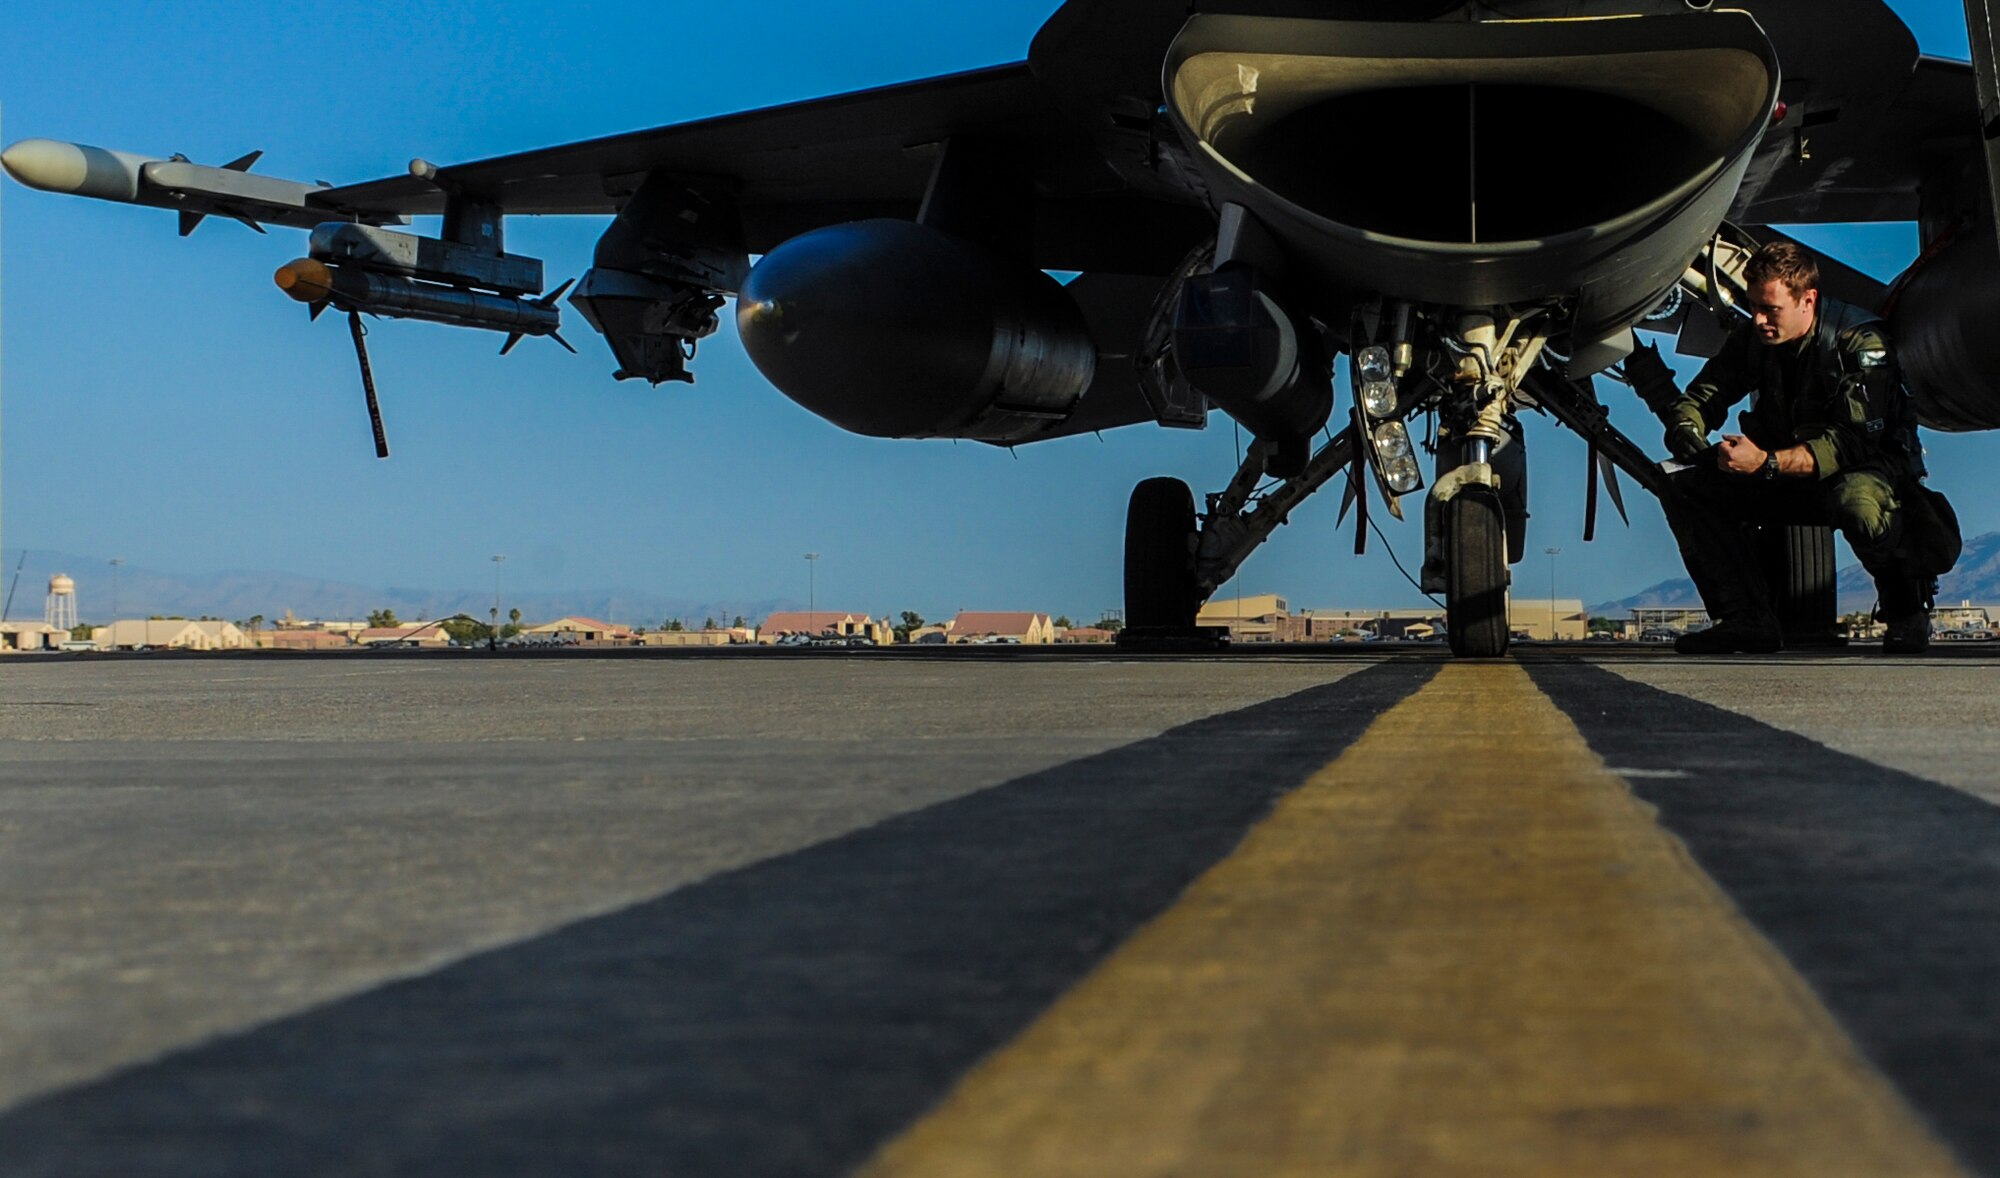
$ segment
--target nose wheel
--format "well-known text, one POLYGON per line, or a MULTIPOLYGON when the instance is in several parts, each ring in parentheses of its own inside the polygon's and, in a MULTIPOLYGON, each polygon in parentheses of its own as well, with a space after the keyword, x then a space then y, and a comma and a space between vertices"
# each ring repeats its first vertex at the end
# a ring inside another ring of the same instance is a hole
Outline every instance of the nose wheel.
POLYGON ((1194 565, 1196 521, 1193 495, 1187 484, 1175 478, 1153 478, 1138 483, 1129 501, 1125 538, 1124 568, 1125 624, 1129 630, 1193 630, 1199 604, 1194 565))
POLYGON ((1444 504, 1443 521, 1445 531, 1447 624, 1451 651, 1460 657, 1499 657, 1507 651, 1510 633, 1507 605, 1507 544, 1504 514, 1498 495, 1484 489, 1465 489, 1444 504))

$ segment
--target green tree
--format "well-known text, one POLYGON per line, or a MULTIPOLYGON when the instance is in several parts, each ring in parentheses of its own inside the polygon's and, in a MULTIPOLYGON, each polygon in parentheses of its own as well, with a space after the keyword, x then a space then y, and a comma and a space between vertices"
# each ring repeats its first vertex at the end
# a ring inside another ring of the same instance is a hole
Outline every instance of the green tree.
POLYGON ((517 607, 509 610, 508 614, 509 622, 518 629, 522 620, 522 611, 517 607))
POLYGON ((668 632, 684 632, 686 628, 683 622, 679 619, 669 619, 663 628, 668 632))
POLYGON ((718 625, 714 617, 710 616, 705 618, 702 629, 705 631, 713 631, 717 629, 718 625))
POLYGON ((92 631, 94 627, 90 624, 80 624, 70 629, 70 635, 73 640, 82 641, 89 640, 92 636, 92 631))
POLYGON ((260 614, 254 614, 248 619, 249 625, 249 629, 254 632, 260 631, 266 618, 260 614))
POLYGON ((1052 623, 1055 627, 1066 629, 1074 628, 1074 622, 1066 615, 1062 615, 1055 618, 1052 623))
POLYGON ((369 612, 367 617, 368 627, 378 629, 394 628, 401 625, 393 609, 384 608, 369 612))
POLYGON ((1106 615, 1091 625, 1095 628, 1115 632, 1122 630, 1123 624, 1121 620, 1106 615))
POLYGON ((491 626, 463 615, 440 621, 441 627, 451 639, 461 646, 483 644, 490 640, 492 633, 491 626))
POLYGON ((747 627, 747 623, 743 615, 735 615, 731 623, 731 627, 737 629, 742 629, 747 627))
POLYGON ((925 620, 918 612, 907 610, 900 612, 898 621, 892 628, 897 642, 909 642, 911 633, 925 625, 925 620))

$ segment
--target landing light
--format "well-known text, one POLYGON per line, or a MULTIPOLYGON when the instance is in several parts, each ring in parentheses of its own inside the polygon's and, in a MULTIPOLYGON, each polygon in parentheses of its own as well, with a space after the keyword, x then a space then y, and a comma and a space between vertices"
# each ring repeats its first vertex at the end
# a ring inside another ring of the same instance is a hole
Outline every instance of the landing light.
POLYGON ((1391 356, 1388 348, 1377 345, 1361 349, 1356 355, 1357 372, 1362 382, 1369 383, 1387 381, 1391 373, 1391 356))
POLYGON ((1373 418, 1383 418, 1392 416, 1397 408, 1398 394, 1395 384, 1386 380, 1373 380, 1363 383, 1361 397, 1362 405, 1366 413, 1373 418))

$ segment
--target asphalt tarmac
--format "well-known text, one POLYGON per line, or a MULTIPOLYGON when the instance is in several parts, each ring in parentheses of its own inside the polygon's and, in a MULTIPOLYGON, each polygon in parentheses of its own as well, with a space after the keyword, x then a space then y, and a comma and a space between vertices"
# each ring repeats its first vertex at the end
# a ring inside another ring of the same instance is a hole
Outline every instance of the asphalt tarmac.
POLYGON ((1524 647, 1496 664, 1453 664, 1433 647, 1338 647, 1131 658, 1095 650, 692 652, 649 657, 397 655, 9 659, 0 676, 0 1174, 1679 1173, 2000 1173, 2000 652, 1967 646, 1912 660, 1852 651, 1704 661, 1591 644, 1524 647))

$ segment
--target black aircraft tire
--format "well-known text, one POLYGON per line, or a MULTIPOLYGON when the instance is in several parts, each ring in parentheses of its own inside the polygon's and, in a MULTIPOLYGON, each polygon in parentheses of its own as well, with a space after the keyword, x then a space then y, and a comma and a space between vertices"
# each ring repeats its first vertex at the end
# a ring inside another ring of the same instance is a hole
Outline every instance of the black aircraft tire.
POLYGON ((1821 525, 1772 525, 1764 528, 1758 542, 1773 609, 1789 644, 1833 639, 1838 618, 1838 556, 1833 528, 1821 525))
POLYGON ((1444 511, 1447 545, 1447 623, 1450 647, 1460 657, 1489 658, 1505 655, 1510 636, 1507 602, 1507 539, 1502 509, 1495 495, 1469 489, 1446 502, 1444 511))
POLYGON ((1125 538, 1124 585, 1127 628, 1192 628, 1198 610, 1191 543, 1196 525, 1193 495, 1187 484, 1177 479, 1164 477, 1145 480, 1136 485, 1129 502, 1125 538))

